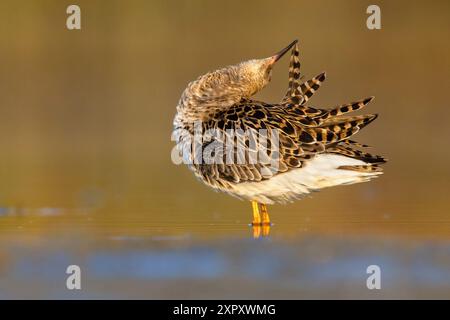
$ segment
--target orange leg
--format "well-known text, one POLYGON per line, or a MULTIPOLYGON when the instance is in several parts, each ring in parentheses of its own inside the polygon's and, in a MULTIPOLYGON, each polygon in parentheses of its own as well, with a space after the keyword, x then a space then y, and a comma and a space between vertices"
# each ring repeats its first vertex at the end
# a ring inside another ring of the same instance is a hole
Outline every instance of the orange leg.
POLYGON ((252 201, 253 217, 252 225, 261 225, 261 217, 260 213, 259 206, 258 202, 254 201, 252 201))
POLYGON ((261 211, 262 215, 262 224, 265 225, 271 225, 270 218, 268 213, 267 206, 264 204, 260 204, 261 211))
POLYGON ((265 204, 261 204, 255 201, 252 201, 253 217, 252 225, 253 227, 253 237, 256 238, 265 237, 269 235, 271 226, 270 219, 268 213, 267 207, 265 204))

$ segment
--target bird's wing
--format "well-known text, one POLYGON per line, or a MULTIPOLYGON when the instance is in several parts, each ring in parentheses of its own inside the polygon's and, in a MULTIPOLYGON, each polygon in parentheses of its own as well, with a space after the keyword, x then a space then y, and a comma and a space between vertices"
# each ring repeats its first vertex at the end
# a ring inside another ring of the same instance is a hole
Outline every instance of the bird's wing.
MULTIPOLYGON (((299 106, 303 106, 312 96, 320 87, 325 80, 326 76, 325 72, 324 72, 309 80, 302 82, 302 78, 300 73, 300 69, 301 65, 299 58, 299 49, 297 43, 293 48, 291 53, 289 69, 289 82, 288 89, 284 97, 281 102, 281 104, 291 104, 299 106)), ((317 115, 321 112, 316 112, 317 115)))
POLYGON ((301 64, 299 58, 299 53, 298 44, 295 44, 291 52, 290 62, 289 69, 289 80, 288 89, 281 103, 287 103, 291 97, 300 96, 299 87, 301 80, 300 70, 301 64))
POLYGON ((309 116, 301 116, 293 109, 287 108, 283 105, 271 105, 261 102, 246 100, 221 113, 208 122, 204 124, 204 129, 215 129, 220 135, 204 142, 203 149, 215 143, 227 146, 227 141, 233 141, 233 161, 226 161, 226 151, 222 151, 221 155, 215 152, 215 156, 223 159, 223 163, 213 163, 199 166, 206 180, 225 181, 236 183, 269 179, 278 174, 296 168, 300 168, 305 162, 310 160, 316 155, 323 152, 339 154, 363 160, 369 163, 380 163, 385 161, 382 157, 371 155, 353 148, 357 143, 348 139, 371 122, 376 119, 377 115, 367 115, 347 117, 326 116, 321 123, 313 125, 310 123, 306 126, 302 121, 309 116), (278 149, 270 151, 271 138, 275 136, 278 149), (265 129, 267 136, 259 134, 261 129, 265 129), (257 161, 251 162, 252 155, 256 157, 257 161), (269 140, 265 146, 261 144, 266 141, 268 136, 269 140), (242 134, 237 133, 240 129, 242 134))
POLYGON ((308 101, 320 87, 326 78, 325 72, 321 73, 309 80, 302 82, 302 78, 300 74, 300 66, 298 43, 292 49, 289 68, 289 83, 287 92, 281 102, 291 113, 294 113, 299 116, 299 120, 303 125, 310 126, 308 125, 316 126, 323 123, 329 119, 349 112, 361 109, 373 100, 373 97, 366 98, 358 101, 337 106, 329 110, 307 106, 305 105, 308 101))

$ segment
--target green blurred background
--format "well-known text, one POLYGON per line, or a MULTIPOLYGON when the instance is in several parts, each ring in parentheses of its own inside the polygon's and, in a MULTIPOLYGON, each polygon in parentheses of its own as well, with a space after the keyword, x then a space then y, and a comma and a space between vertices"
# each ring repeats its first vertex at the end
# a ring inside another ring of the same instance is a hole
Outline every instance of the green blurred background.
MULTIPOLYGON (((308 235, 339 237, 351 235, 446 241, 450 238, 449 194, 450 154, 447 145, 450 136, 448 92, 450 85, 450 1, 375 1, 381 7, 382 29, 370 31, 366 26, 366 9, 372 1, 77 1, 81 8, 82 30, 68 31, 66 27, 68 1, 19 1, 5 0, 0 2, 0 231, 3 244, 83 235, 95 239, 104 236, 192 236, 198 239, 249 235, 250 204, 210 190, 197 181, 186 167, 172 164, 170 154, 174 144, 170 139, 176 104, 187 83, 205 72, 244 60, 272 55, 296 38, 300 40, 302 71, 307 78, 326 70, 328 77, 325 84, 309 103, 314 106, 328 107, 373 95, 375 99, 365 112, 381 114, 378 120, 358 134, 356 140, 375 146, 375 152, 389 158, 383 177, 368 183, 324 190, 310 198, 289 205, 269 207, 274 224, 270 235, 276 238, 300 238, 308 235)), ((287 86, 288 59, 284 58, 275 68, 272 83, 257 97, 265 101, 279 101, 287 86)))
MULTIPOLYGON (((322 89, 311 101, 311 105, 326 107, 372 95, 377 97, 366 111, 380 113, 380 118, 358 135, 358 140, 376 146, 376 151, 389 159, 384 176, 371 183, 325 190, 311 199, 272 208, 273 220, 280 225, 293 221, 313 232, 380 232, 450 236, 448 195, 450 172, 447 140, 450 136, 448 95, 450 62, 450 5, 448 1, 421 2, 397 1, 378 2, 382 13, 382 30, 369 31, 366 27, 368 1, 286 1, 228 2, 196 1, 78 1, 82 16, 82 31, 68 31, 65 26, 67 1, 2 1, 0 5, 0 46, 2 70, 0 74, 0 145, 2 152, 0 159, 0 204, 8 210, 33 210, 39 208, 96 209, 98 220, 83 226, 67 221, 71 228, 86 227, 102 230, 118 227, 140 232, 143 225, 159 224, 178 227, 198 221, 217 224, 250 221, 249 204, 212 192, 196 181, 184 166, 175 166, 170 160, 172 121, 179 96, 188 82, 207 71, 247 59, 269 56, 297 37, 300 41, 303 74, 308 78, 327 70, 328 78, 322 89)), ((277 65, 271 84, 258 97, 264 100, 278 102, 286 89, 288 58, 277 65)), ((30 231, 47 232, 49 218, 35 220, 30 231)), ((0 228, 13 228, 18 222, 14 218, 0 220, 0 228)), ((66 214, 58 223, 74 218, 66 214)))

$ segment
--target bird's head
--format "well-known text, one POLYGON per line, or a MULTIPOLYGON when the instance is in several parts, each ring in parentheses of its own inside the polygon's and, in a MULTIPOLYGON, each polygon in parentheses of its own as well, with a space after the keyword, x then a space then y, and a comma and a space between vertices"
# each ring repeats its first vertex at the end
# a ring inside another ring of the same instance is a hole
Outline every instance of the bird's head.
POLYGON ((270 57, 261 59, 255 59, 246 61, 239 64, 235 66, 235 71, 239 82, 246 90, 245 94, 249 97, 261 90, 270 82, 272 74, 272 70, 275 63, 294 46, 298 42, 295 40, 285 48, 276 54, 270 57))
POLYGON ((285 48, 276 54, 267 58, 251 60, 210 72, 201 76, 196 80, 192 81, 183 92, 177 108, 179 113, 185 119, 191 120, 204 119, 210 116, 212 112, 219 110, 224 110, 237 103, 243 98, 249 98, 264 88, 270 81, 274 64, 296 44, 297 39, 285 48))

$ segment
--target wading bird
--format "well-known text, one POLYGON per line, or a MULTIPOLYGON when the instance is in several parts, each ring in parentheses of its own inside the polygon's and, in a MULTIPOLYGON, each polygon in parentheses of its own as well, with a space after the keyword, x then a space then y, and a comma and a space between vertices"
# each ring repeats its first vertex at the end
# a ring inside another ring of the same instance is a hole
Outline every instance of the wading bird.
POLYGON ((212 188, 228 193, 239 198, 251 201, 253 210, 253 226, 271 225, 266 205, 289 202, 326 187, 364 182, 379 175, 382 171, 379 165, 385 162, 385 158, 360 151, 367 146, 349 139, 376 118, 376 114, 349 116, 342 115, 362 108, 372 101, 372 97, 326 109, 314 108, 305 104, 319 88, 325 79, 325 72, 303 83, 300 76, 300 64, 297 40, 287 47, 271 57, 246 61, 205 74, 189 84, 180 97, 174 122, 174 136, 179 150, 191 169, 199 179, 212 188), (292 48, 289 70, 289 86, 284 98, 278 103, 269 103, 253 100, 251 97, 265 87, 271 80, 272 69, 277 61, 292 48), (260 140, 255 145, 249 135, 232 135, 239 129, 252 132, 264 130, 272 137, 278 136, 276 148, 265 146, 268 156, 276 161, 250 161, 251 155, 256 153, 260 155, 262 147, 260 140), (204 153, 201 161, 193 161, 196 156, 218 141, 224 142, 228 138, 236 143, 230 151, 244 151, 242 156, 232 155, 231 161, 225 161, 226 152, 215 149, 208 155, 217 161, 207 161, 204 153), (199 124, 202 133, 209 131, 215 132, 202 140, 199 148, 194 148, 195 123, 199 124))

